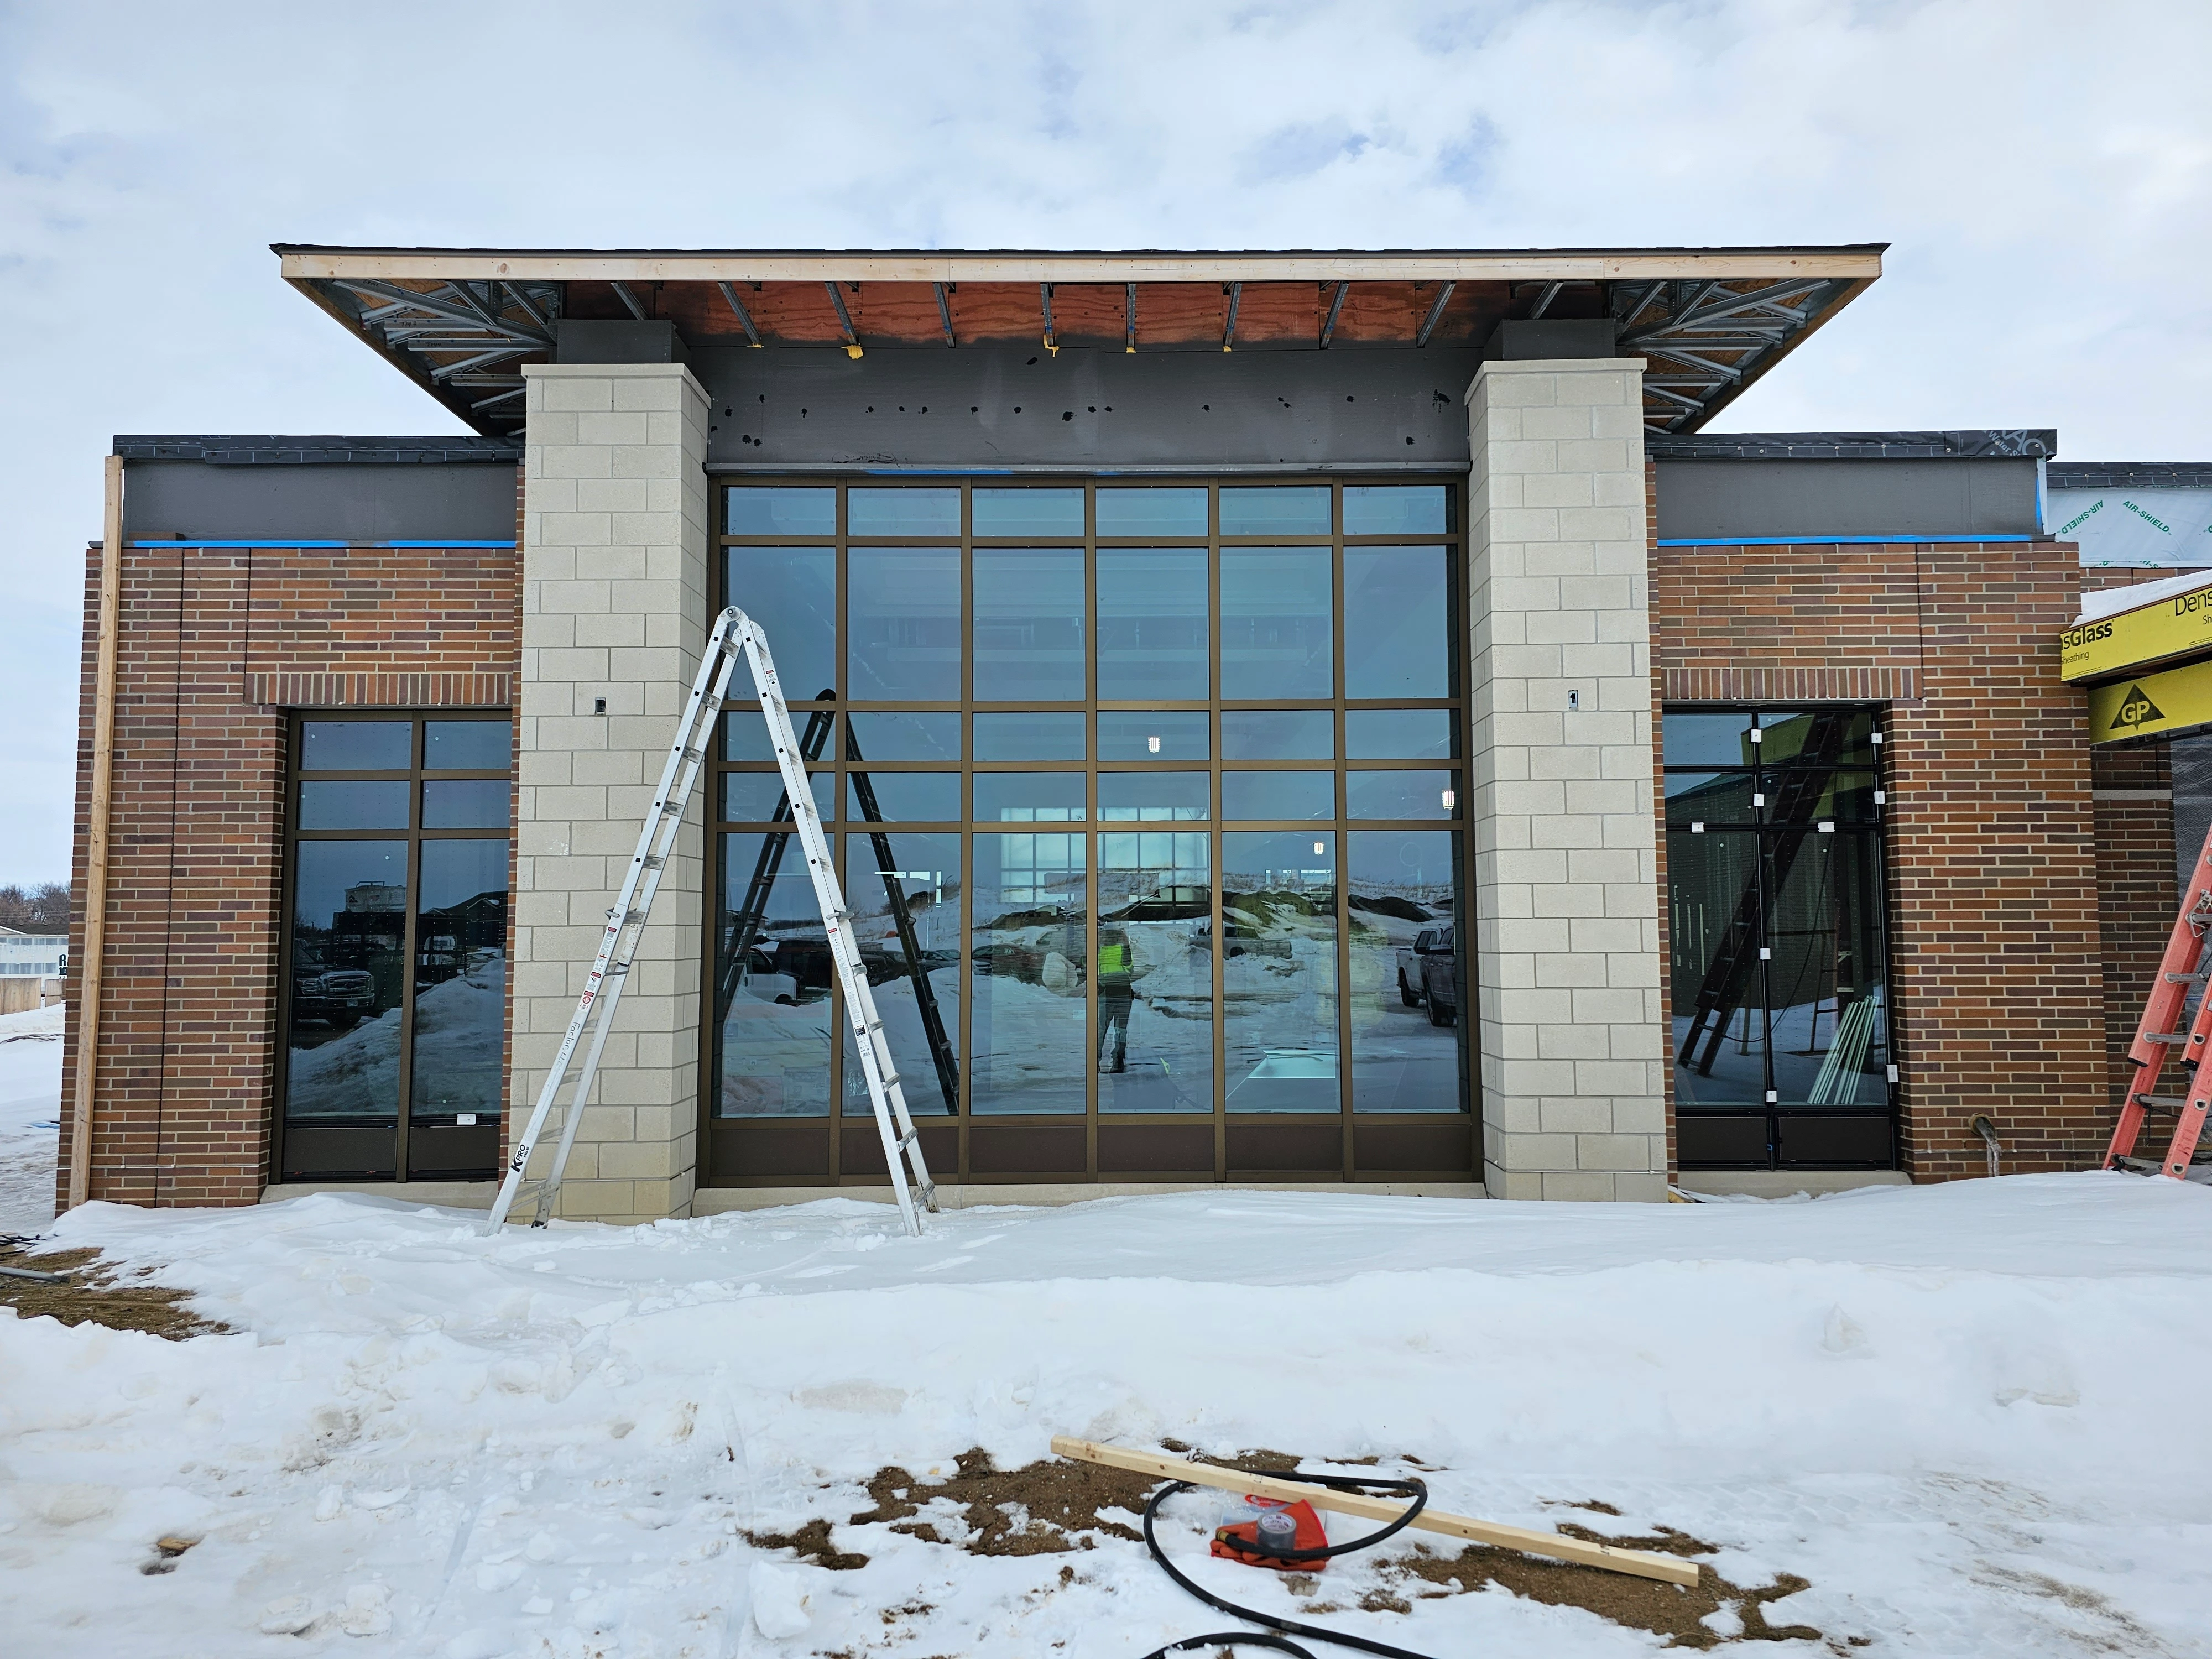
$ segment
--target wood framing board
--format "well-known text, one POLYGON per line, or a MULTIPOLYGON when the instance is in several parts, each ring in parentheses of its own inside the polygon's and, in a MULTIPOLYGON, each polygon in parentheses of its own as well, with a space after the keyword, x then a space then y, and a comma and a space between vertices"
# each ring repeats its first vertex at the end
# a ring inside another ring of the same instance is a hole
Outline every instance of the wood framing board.
MULTIPOLYGON (((1336 1491, 1297 1481, 1063 1437, 1054 1437, 1050 1447, 1054 1455, 1139 1474, 1289 1502, 1304 1501, 1316 1507, 1387 1523, 1403 1513, 1406 1504, 1388 1498, 1336 1491)), ((1702 1571, 1695 1562, 1654 1553, 1622 1549, 1581 1539, 1457 1516, 1431 1509, 1415 1516, 1409 1528, 1681 1585, 1696 1585, 1702 1571)))
POLYGON ((122 458, 111 453, 105 463, 105 493, 92 745, 82 957, 78 965, 77 1047, 65 1207, 72 1210, 90 1199, 92 1138, 97 1078, 103 980, 122 563, 125 474, 122 458))
POLYGON ((295 281, 345 276, 380 279, 640 282, 1172 283, 1249 281, 1565 282, 1821 277, 1869 279, 1880 276, 1885 245, 1706 249, 1347 252, 1012 252, 601 251, 353 248, 278 244, 283 276, 295 281))

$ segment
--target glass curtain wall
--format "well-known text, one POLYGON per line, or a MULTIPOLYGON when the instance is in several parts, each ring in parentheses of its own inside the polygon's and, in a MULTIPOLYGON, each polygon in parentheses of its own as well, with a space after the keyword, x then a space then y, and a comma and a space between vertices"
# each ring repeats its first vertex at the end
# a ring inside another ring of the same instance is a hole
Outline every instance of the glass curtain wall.
POLYGON ((511 725, 506 715, 378 714, 301 717, 290 735, 289 877, 281 1004, 284 1049, 278 1165, 287 1178, 483 1178, 498 1166, 508 915, 511 725))
POLYGON ((1663 716, 1674 1071, 1680 1160, 1685 1168, 1886 1167, 1893 1162, 1893 1070, 1886 945, 1881 738, 1876 710, 1861 706, 1784 708, 1668 708, 1663 716))
MULTIPOLYGON (((807 481, 733 483, 719 493, 718 596, 764 624, 837 855, 869 976, 933 1171, 951 1179, 1468 1174, 1474 1160, 1463 991, 1462 590, 1455 483, 807 481)), ((712 896, 707 1179, 735 1183, 879 1179, 884 1160, 762 720, 744 706, 727 715, 714 755, 718 881, 712 896)))

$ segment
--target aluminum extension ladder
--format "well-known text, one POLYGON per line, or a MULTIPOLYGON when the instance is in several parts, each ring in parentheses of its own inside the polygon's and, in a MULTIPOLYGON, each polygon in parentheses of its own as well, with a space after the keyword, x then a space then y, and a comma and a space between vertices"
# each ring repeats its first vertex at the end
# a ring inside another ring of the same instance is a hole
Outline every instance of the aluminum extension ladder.
POLYGON ((2185 1030, 2180 1026, 2192 990, 2212 981, 2212 952, 2206 949, 2208 929, 2212 929, 2212 832, 2207 833, 2128 1057, 2136 1068, 2103 1164, 2106 1170, 2125 1167, 2179 1179, 2188 1178, 2212 1101, 2212 1063, 2206 1060, 2212 1045, 2212 995, 2204 996, 2185 1030), (2164 1158, 2156 1166, 2131 1156, 2146 1115, 2153 1109, 2175 1110, 2179 1117, 2164 1158), (2161 1096, 2153 1092, 2168 1055, 2178 1048, 2191 1079, 2183 1096, 2161 1096))
POLYGON ((484 1232, 497 1233, 526 1188, 524 1176, 588 1023, 592 1030, 550 1170, 542 1179, 526 1184, 536 1206, 532 1225, 544 1225, 555 1211, 562 1176, 617 1007, 740 655, 747 656, 821 912, 902 1218, 911 1235, 922 1231, 915 1203, 934 1213, 935 1193, 866 975, 764 632, 738 609, 731 606, 717 617, 632 860, 573 1016, 523 1133, 516 1139, 484 1232))

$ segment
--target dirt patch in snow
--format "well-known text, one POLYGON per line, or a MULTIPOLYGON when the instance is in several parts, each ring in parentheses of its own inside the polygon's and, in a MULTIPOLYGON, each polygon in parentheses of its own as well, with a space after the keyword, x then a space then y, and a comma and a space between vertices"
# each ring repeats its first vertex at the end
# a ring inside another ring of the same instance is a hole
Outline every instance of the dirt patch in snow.
POLYGON ((915 1477, 900 1467, 881 1468, 866 1484, 876 1509, 850 1517, 854 1524, 891 1522, 892 1530, 939 1543, 957 1542, 970 1553, 990 1556, 1020 1556, 1092 1548, 1094 1531, 1134 1541, 1142 1534, 1125 1522, 1101 1517, 1100 1510, 1141 1511, 1146 1495, 1158 1483, 1148 1477, 1081 1462, 1048 1458, 1013 1470, 999 1470, 989 1454, 978 1447, 961 1455, 950 1478, 915 1477), (933 1521, 917 1519, 923 1506, 941 1500, 958 1505, 971 1535, 964 1540, 945 1539, 933 1521))
MULTIPOLYGON (((1771 1625, 1765 1615, 1767 1604, 1808 1588, 1808 1581, 1791 1574, 1780 1574, 1771 1585, 1750 1589, 1734 1583, 1704 1565, 1696 1587, 1682 1586, 1480 1545, 1468 1545, 1455 1557, 1442 1556, 1425 1545, 1415 1544, 1412 1555, 1389 1563, 1382 1569, 1400 1593, 1373 1592, 1360 1603, 1368 1611, 1410 1611, 1407 1595, 1425 1599, 1496 1586, 1546 1605, 1580 1607, 1620 1626, 1658 1634, 1670 1645, 1706 1650, 1729 1641, 1827 1640, 1824 1632, 1806 1625, 1771 1625), (1711 1614, 1732 1611, 1741 1627, 1727 1635, 1704 1623, 1711 1614)), ((1609 1536, 1571 1522, 1560 1525, 1562 1534, 1603 1544, 1690 1558, 1714 1553, 1718 1547, 1668 1527, 1646 1535, 1609 1536)))
MULTIPOLYGON (((979 1447, 960 1455, 950 1477, 917 1476, 896 1465, 880 1468, 866 1484, 876 1507, 849 1517, 849 1525, 889 1523, 895 1532, 986 1556, 1025 1556, 1094 1548, 1091 1533, 1100 1532, 1133 1541, 1142 1535, 1127 1523, 1102 1517, 1101 1510, 1139 1511, 1155 1482, 1146 1477, 1085 1463, 1047 1459, 1012 1470, 1000 1470, 988 1453, 979 1447), (957 1506, 967 1535, 947 1536, 951 1517, 921 1518, 924 1507, 943 1502, 957 1506)), ((837 1548, 827 1518, 817 1518, 789 1533, 748 1533, 748 1540, 761 1548, 793 1550, 802 1558, 834 1571, 855 1570, 867 1564, 866 1555, 837 1548)))
MULTIPOLYGON (((1547 1605, 1579 1607, 1617 1625, 1658 1635, 1668 1645, 1705 1650, 1734 1641, 1820 1640, 1842 1653, 1863 1641, 1833 1642, 1808 1625, 1771 1625, 1765 1613, 1768 1604, 1809 1587, 1808 1580, 1785 1573, 1764 1588, 1741 1587, 1702 1565, 1698 1584, 1690 1588, 1474 1544, 1449 1557, 1417 1542, 1409 1554, 1377 1563, 1386 1583, 1363 1595, 1358 1603, 1366 1612, 1410 1612, 1413 1601, 1497 1588, 1547 1605), (1734 1630, 1717 1630, 1704 1621, 1715 1613, 1734 1613, 1734 1630)), ((1093 1549, 1097 1534, 1137 1542, 1142 1534, 1109 1512, 1139 1515, 1158 1480, 1080 1462, 1049 1459, 1002 1471, 980 1447, 961 1455, 949 1477, 918 1476, 896 1465, 880 1468, 866 1484, 876 1507, 848 1517, 852 1525, 888 1523, 895 1532, 987 1556, 1023 1556, 1093 1549), (924 1510, 942 1503, 957 1505, 967 1535, 945 1535, 954 1523, 944 1511, 925 1519, 924 1510)), ((827 1519, 816 1519, 791 1533, 747 1534, 761 1548, 787 1548, 831 1571, 866 1566, 867 1557, 836 1547, 827 1519)), ((1608 1545, 1691 1558, 1715 1553, 1717 1547, 1668 1527, 1645 1535, 1613 1536, 1565 1522, 1562 1534, 1608 1545)), ((1204 1462, 1257 1473, 1291 1474, 1302 1460, 1265 1449, 1228 1458, 1203 1456, 1204 1462)), ((1288 1582, 1301 1597, 1316 1593, 1320 1581, 1301 1574, 1288 1582)), ((1618 1515, 1611 1505, 1594 1502, 1560 1505, 1600 1515, 1618 1515)), ((1340 1610, 1325 1599, 1304 1609, 1316 1615, 1340 1610)))
POLYGON ((153 1270, 141 1268, 122 1277, 122 1271, 106 1264, 96 1249, 31 1253, 17 1246, 0 1248, 0 1266, 68 1274, 67 1282, 53 1285, 0 1275, 0 1302, 14 1306, 21 1319, 52 1316, 66 1326, 90 1322, 113 1329, 142 1331, 174 1341, 229 1328, 199 1318, 183 1305, 191 1293, 149 1282, 153 1270))
POLYGON ((831 1571, 855 1571, 866 1566, 869 1558, 863 1554, 837 1550, 830 1536, 831 1523, 825 1518, 817 1518, 789 1533, 746 1533, 747 1540, 758 1548, 793 1550, 801 1558, 831 1571))

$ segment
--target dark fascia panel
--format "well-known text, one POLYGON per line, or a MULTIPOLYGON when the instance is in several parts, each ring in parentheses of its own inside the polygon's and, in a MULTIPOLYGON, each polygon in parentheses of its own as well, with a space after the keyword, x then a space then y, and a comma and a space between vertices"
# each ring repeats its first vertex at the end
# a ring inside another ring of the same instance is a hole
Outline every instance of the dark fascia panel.
POLYGON ((518 464, 521 458, 521 446, 509 440, 473 436, 432 437, 299 435, 161 435, 119 434, 113 439, 112 453, 131 462, 191 462, 228 466, 441 464, 518 464))
POLYGON ((2033 537, 2039 533, 2037 460, 1996 456, 1939 459, 1908 456, 1876 459, 1659 459, 1656 464, 1657 538, 1662 542, 1972 539, 1980 536, 2033 537))
POLYGON ((115 452, 125 459, 124 528, 126 539, 251 542, 274 546, 310 542, 514 543, 516 538, 517 452, 515 446, 479 439, 230 438, 118 438, 115 452))
POLYGON ((2054 489, 2212 489, 2212 463, 2174 463, 2078 462, 2051 464, 2046 469, 2048 488, 2054 489))
POLYGON ((715 471, 1145 471, 1465 470, 1470 453, 1462 397, 1480 363, 1472 350, 1127 353, 1086 349, 871 349, 857 361, 838 352, 700 349, 690 365, 712 395, 708 462, 715 471))
POLYGON ((1482 361, 1585 360, 1614 357, 1617 327, 1614 319, 1607 317, 1584 319, 1505 319, 1499 323, 1481 350, 1482 361))
POLYGON ((565 363, 680 363, 687 361, 687 348, 672 322, 560 319, 556 323, 556 361, 565 363))
POLYGON ((1975 459, 1994 458, 2048 459, 2058 452, 2056 429, 2008 430, 1796 433, 1701 433, 1676 436, 1654 436, 1647 440, 1646 456, 1654 460, 1884 459, 1975 459))

